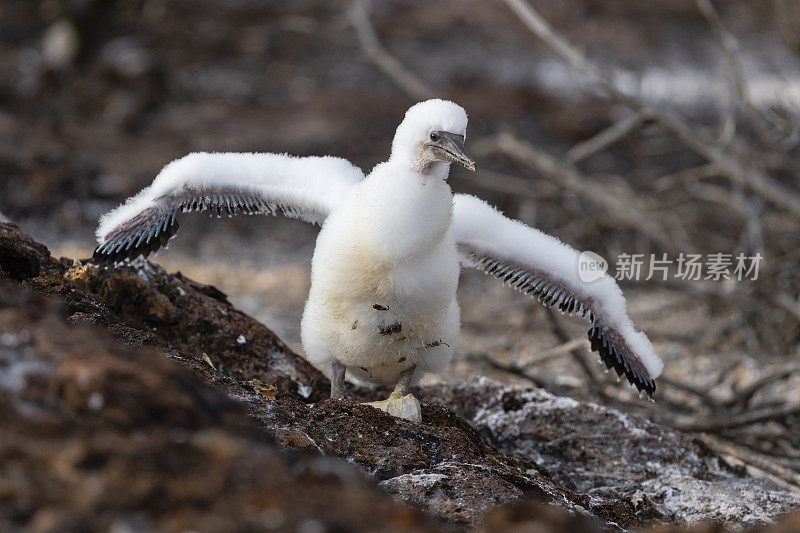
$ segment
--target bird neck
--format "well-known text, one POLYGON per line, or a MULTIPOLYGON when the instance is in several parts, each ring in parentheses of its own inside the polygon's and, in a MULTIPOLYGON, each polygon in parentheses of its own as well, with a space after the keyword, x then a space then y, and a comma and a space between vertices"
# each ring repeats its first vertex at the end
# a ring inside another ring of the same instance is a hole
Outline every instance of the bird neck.
POLYGON ((445 162, 426 160, 420 158, 412 163, 411 168, 412 171, 421 175, 423 179, 432 178, 445 179, 449 176, 450 164, 449 162, 445 162))
POLYGON ((432 168, 426 175, 410 169, 407 164, 402 165, 392 161, 377 166, 360 185, 354 198, 356 233, 361 244, 375 256, 388 261, 397 261, 423 253, 438 245, 450 227, 452 217, 453 201, 452 193, 446 181, 432 175, 443 170, 432 168))

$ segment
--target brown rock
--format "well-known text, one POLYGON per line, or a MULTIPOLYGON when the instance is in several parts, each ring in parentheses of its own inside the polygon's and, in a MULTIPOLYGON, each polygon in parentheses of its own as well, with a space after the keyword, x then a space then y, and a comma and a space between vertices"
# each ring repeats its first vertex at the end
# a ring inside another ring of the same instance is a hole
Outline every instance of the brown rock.
POLYGON ((349 401, 327 401, 329 382, 315 368, 291 352, 268 328, 232 307, 223 293, 142 260, 106 269, 70 260, 54 261, 45 249, 10 225, 0 225, 6 257, 5 277, 24 278, 25 291, 16 282, 4 285, 0 324, 11 352, 0 346, 0 355, 11 369, 0 381, 0 416, 5 441, 0 439, 0 471, 17 473, 0 483, 0 519, 9 525, 45 529, 105 528, 115 524, 135 529, 222 529, 296 526, 351 529, 427 527, 419 514, 378 495, 358 470, 397 498, 458 526, 474 525, 488 515, 483 527, 498 530, 588 531, 637 527, 661 521, 677 524, 707 518, 739 525, 771 520, 798 503, 798 496, 768 481, 744 477, 688 436, 614 410, 483 379, 461 385, 416 388, 415 393, 422 401, 423 424, 411 424, 354 401, 372 400, 387 392, 348 385, 349 401), (59 297, 68 319, 63 321, 41 295, 59 297), (118 344, 87 324, 101 325, 126 346, 118 344), (277 453, 274 447, 310 455, 290 459, 277 453))
POLYGON ((4 369, 0 385, 0 467, 4 474, 0 481, 0 529, 7 531, 25 528, 34 531, 106 531, 111 529, 176 531, 289 530, 313 527, 320 530, 421 530, 434 529, 421 514, 398 504, 371 486, 349 465, 317 456, 289 456, 278 453, 237 403, 201 382, 154 350, 127 348, 94 327, 66 325, 60 306, 6 281, 0 281, 0 360, 4 369))
POLYGON ((19 232, 19 228, 15 225, 10 223, 0 223, 0 273, 12 279, 21 280, 38 276, 41 270, 41 262, 47 260, 50 255, 46 247, 36 242, 26 234, 19 232))

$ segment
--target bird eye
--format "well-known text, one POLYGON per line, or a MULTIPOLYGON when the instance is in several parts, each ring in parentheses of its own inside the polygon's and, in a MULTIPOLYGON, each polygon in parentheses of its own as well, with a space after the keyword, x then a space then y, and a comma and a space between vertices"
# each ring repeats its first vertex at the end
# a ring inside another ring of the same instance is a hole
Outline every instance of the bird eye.
POLYGON ((435 132, 431 132, 429 136, 429 139, 434 142, 437 142, 440 138, 439 134, 438 134, 435 132))

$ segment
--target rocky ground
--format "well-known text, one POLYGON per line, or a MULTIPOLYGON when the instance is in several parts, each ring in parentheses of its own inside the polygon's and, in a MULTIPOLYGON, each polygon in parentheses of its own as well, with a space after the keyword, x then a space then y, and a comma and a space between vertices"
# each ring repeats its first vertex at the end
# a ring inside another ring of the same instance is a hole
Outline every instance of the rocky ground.
MULTIPOLYGON (((443 384, 423 386, 414 391, 423 402, 423 424, 414 425, 357 403, 387 392, 349 384, 349 401, 325 400, 329 385, 325 378, 263 325, 232 306, 222 292, 144 261, 113 269, 98 268, 72 259, 58 259, 12 224, 0 225, 0 394, 2 429, 0 444, 0 519, 3 529, 64 530, 245 530, 294 529, 306 531, 372 529, 417 530, 476 526, 486 529, 534 525, 554 531, 629 529, 658 524, 679 526, 707 519, 737 527, 770 523, 800 505, 800 492, 728 462, 693 437, 616 410, 483 378, 453 386, 443 384)), ((788 517, 775 531, 792 531, 797 519, 788 517)))
MULTIPOLYGON (((683 285, 658 279, 622 282, 632 319, 651 339, 666 364, 654 405, 595 369, 593 356, 579 347, 586 334, 584 323, 552 320, 538 304, 473 271, 461 274, 462 334, 452 365, 417 389, 426 409, 421 427, 394 421, 354 402, 379 397, 383 391, 351 386, 352 403, 326 402, 327 381, 301 359, 298 329, 316 230, 297 221, 241 216, 222 224, 201 216, 186 217, 179 239, 151 261, 111 272, 72 262, 91 253, 97 217, 149 183, 164 163, 196 149, 343 155, 367 171, 386 157, 395 125, 414 100, 363 53, 347 1, 73 0, 5 0, 0 8, 0 222, 14 220, 58 258, 7 225, 0 232, 0 418, 0 529, 79 530, 320 529, 478 527, 492 531, 516 525, 554 531, 623 527, 713 519, 741 527, 775 518, 795 506, 800 462, 800 287, 798 219, 722 174, 661 124, 650 122, 574 165, 587 185, 603 184, 665 231, 649 232, 552 174, 504 155, 474 152, 487 136, 509 130, 562 162, 571 160, 573 149, 631 114, 532 35, 502 0, 381 0, 367 10, 380 44, 437 95, 460 102, 470 112, 469 148, 479 160, 479 173, 454 168, 449 181, 454 191, 478 194, 515 218, 608 259, 627 253, 764 251, 763 275, 757 282, 683 285), (739 450, 721 457, 709 448, 709 437, 739 450), (692 436, 669 429, 677 427, 709 431, 692 436), (416 508, 395 504, 386 491, 416 508), (477 374, 497 381, 472 381, 477 374)), ((533 0, 534 8, 605 73, 661 110, 675 112, 733 154, 740 150, 790 191, 797 190, 798 135, 763 144, 742 106, 716 37, 695 1, 533 0)), ((798 129, 800 3, 783 0, 734 0, 713 3, 733 37, 752 104, 766 118, 782 117, 798 129)), ((782 530, 800 530, 790 519, 782 530)))

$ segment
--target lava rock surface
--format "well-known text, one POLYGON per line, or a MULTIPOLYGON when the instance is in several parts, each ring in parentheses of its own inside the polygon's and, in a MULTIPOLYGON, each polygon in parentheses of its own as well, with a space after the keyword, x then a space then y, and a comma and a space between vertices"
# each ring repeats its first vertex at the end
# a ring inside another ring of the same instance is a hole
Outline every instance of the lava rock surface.
POLYGON ((414 392, 422 402, 422 424, 400 420, 358 402, 377 399, 389 391, 348 385, 348 401, 328 400, 329 381, 304 359, 291 352, 267 327, 234 308, 221 292, 141 259, 109 269, 73 259, 58 259, 12 224, 0 224, 0 472, 0 526, 5 528, 106 530, 110 528, 217 531, 313 528, 317 530, 425 530, 446 527, 539 527, 542 531, 619 530, 661 523, 662 529, 707 519, 738 526, 766 523, 800 505, 800 495, 769 480, 749 477, 687 435, 611 409, 482 378, 461 385, 417 387, 414 392))

